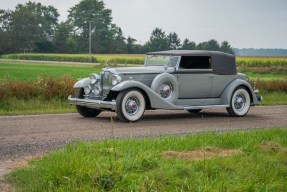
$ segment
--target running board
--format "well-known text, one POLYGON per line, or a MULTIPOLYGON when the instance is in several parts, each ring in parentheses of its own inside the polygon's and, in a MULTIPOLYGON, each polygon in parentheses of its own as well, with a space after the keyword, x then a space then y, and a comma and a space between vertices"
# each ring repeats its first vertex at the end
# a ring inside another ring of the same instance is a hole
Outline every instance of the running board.
POLYGON ((188 106, 184 107, 184 110, 198 109, 202 109, 215 108, 225 108, 230 106, 228 105, 208 105, 204 106, 188 106))

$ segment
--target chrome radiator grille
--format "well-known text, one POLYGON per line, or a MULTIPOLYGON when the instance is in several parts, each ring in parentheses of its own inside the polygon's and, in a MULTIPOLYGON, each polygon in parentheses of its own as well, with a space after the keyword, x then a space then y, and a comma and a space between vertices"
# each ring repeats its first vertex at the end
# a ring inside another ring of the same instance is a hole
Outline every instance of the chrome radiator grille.
POLYGON ((108 71, 105 71, 101 73, 101 81, 102 79, 101 83, 103 92, 102 91, 103 95, 103 99, 104 98, 106 97, 113 86, 111 84, 111 77, 112 73, 108 71))

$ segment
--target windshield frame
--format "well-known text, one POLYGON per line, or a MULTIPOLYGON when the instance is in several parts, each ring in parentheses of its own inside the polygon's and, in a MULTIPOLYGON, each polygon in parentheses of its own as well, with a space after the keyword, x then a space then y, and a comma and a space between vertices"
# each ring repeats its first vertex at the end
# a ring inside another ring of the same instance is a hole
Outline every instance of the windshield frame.
POLYGON ((178 55, 164 55, 152 54, 150 55, 146 55, 145 60, 145 61, 144 65, 147 66, 161 66, 165 67, 163 66, 173 67, 177 67, 180 61, 180 56, 178 55), (168 62, 159 63, 155 64, 147 62, 151 59, 156 57, 159 58, 159 61, 161 57, 162 57, 164 61, 167 57, 168 59, 169 57, 168 62), (171 63, 169 62, 173 59, 177 59, 171 63))

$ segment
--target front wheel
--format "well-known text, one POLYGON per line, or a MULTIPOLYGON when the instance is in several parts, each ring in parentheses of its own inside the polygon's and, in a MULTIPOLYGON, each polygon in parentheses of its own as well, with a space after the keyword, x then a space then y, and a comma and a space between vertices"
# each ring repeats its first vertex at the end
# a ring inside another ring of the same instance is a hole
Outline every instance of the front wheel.
MULTIPOLYGON (((94 117, 98 116, 101 112, 103 110, 97 109, 92 109, 85 106, 75 105, 76 109, 81 116, 86 117, 94 117)), ((77 98, 83 99, 84 97, 84 92, 83 88, 81 89, 80 89, 76 95, 76 99, 77 98)))
POLYGON ((240 86, 236 89, 234 91, 232 95, 230 103, 230 107, 227 108, 227 110, 230 116, 239 117, 245 116, 249 110, 250 106, 250 96, 246 88, 240 86))
POLYGON ((145 110, 146 103, 144 97, 141 92, 135 89, 130 89, 132 90, 126 90, 119 93, 116 100, 116 110, 117 116, 121 121, 126 122, 131 122, 139 120, 142 116, 145 110))

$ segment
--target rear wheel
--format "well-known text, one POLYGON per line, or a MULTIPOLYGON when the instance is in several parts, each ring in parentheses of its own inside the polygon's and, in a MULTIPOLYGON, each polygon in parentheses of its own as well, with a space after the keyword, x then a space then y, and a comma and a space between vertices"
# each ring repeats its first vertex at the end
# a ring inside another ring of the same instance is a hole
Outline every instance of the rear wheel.
POLYGON ((230 107, 227 108, 227 110, 230 116, 239 117, 245 116, 248 112, 250 107, 250 96, 248 92, 244 87, 241 86, 234 90, 234 91, 232 95, 230 103, 230 107))
POLYGON ((117 117, 122 121, 127 122, 131 122, 139 120, 142 116, 145 110, 146 103, 143 94, 139 91, 135 89, 129 89, 131 90, 126 90, 119 93, 117 97, 116 104, 116 109, 117 117))
MULTIPOLYGON (((100 114, 102 110, 98 109, 92 109, 85 106, 75 105, 76 109, 81 116, 89 118, 90 117, 95 117, 99 115, 100 114)), ((84 97, 84 90, 85 89, 81 88, 76 95, 76 98, 83 99, 84 97)))

